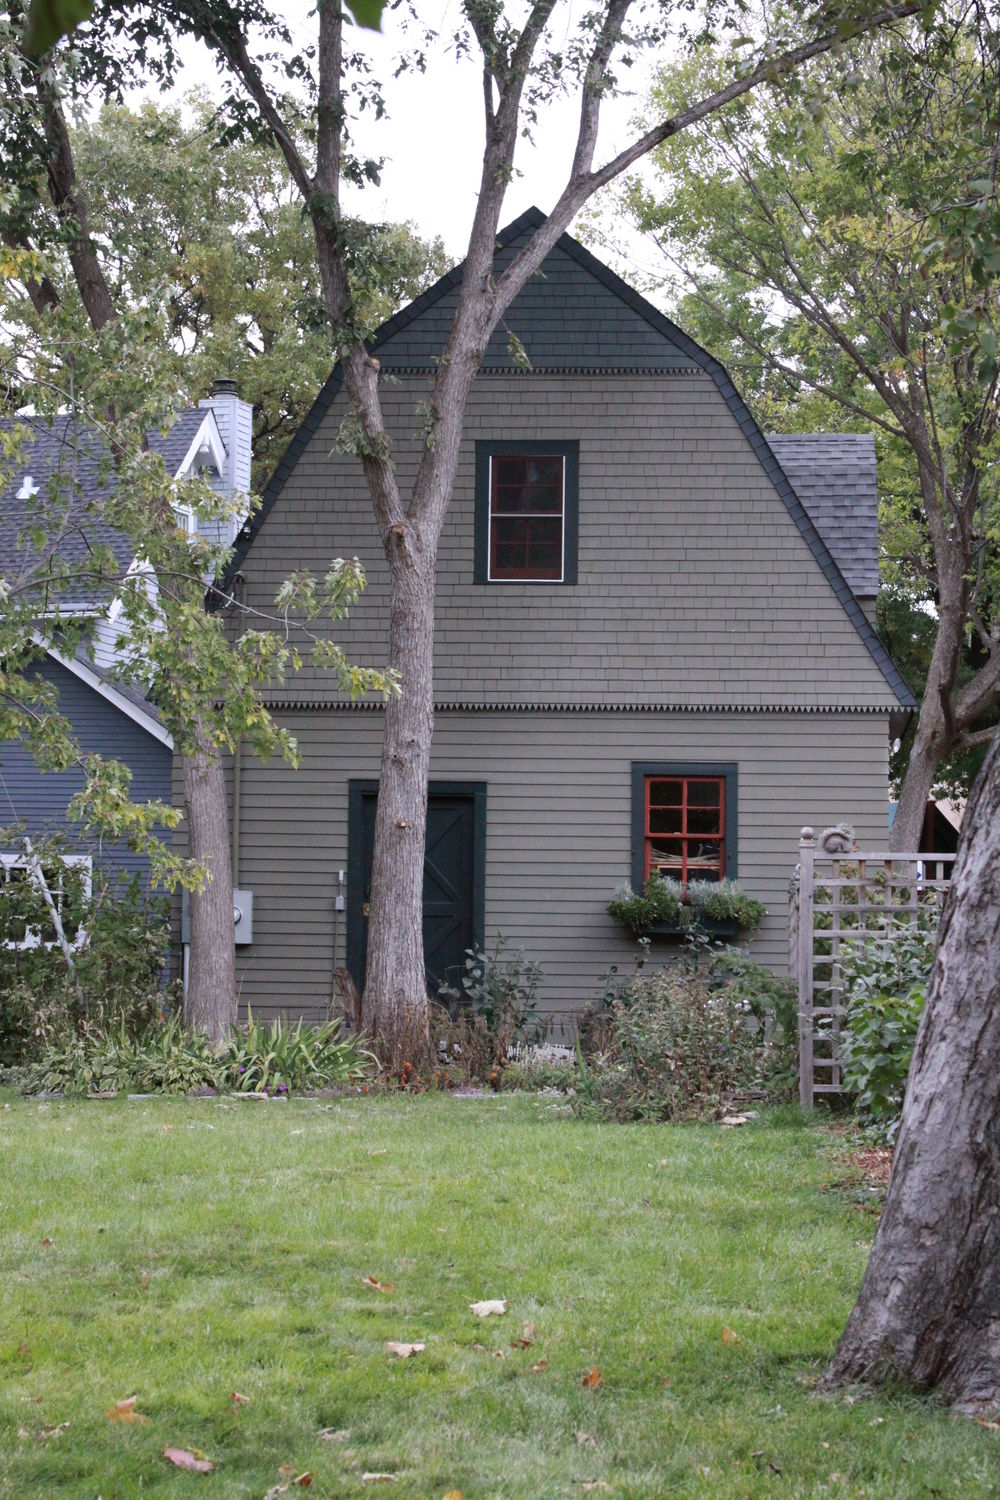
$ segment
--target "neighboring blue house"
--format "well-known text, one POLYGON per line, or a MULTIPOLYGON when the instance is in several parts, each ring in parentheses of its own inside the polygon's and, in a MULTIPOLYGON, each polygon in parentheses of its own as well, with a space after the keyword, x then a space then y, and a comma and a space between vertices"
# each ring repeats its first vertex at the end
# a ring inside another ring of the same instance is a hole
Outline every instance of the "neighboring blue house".
MULTIPOLYGON (((141 689, 120 680, 115 669, 127 644, 119 639, 119 601, 103 586, 84 582, 61 594, 59 610, 92 620, 88 640, 74 652, 61 650, 57 638, 44 635, 44 616, 38 622, 48 649, 36 670, 57 688, 60 709, 72 723, 82 750, 123 761, 132 771, 132 792, 136 801, 171 800, 172 741, 154 705, 145 698, 141 689)), ((57 550, 60 561, 79 562, 93 546, 110 546, 122 575, 136 562, 128 539, 99 520, 100 505, 114 482, 102 443, 69 416, 51 422, 19 417, 17 425, 29 427, 30 436, 17 455, 17 469, 0 493, 0 579, 15 583, 31 553, 25 533, 35 495, 49 495, 65 478, 70 523, 57 550)), ((145 857, 121 846, 100 848, 81 841, 79 830, 67 817, 67 805, 82 783, 80 771, 42 772, 23 742, 0 740, 0 829, 14 830, 0 845, 0 875, 8 880, 27 868, 25 840, 53 833, 64 834, 74 863, 83 866, 86 883, 96 860, 127 877, 149 874, 145 857)), ((176 480, 201 471, 222 493, 245 494, 249 491, 252 407, 239 399, 233 382, 217 382, 207 400, 180 413, 168 433, 150 433, 149 441, 176 480)), ((214 529, 213 538, 233 541, 243 514, 214 529)), ((197 524, 194 517, 178 507, 177 522, 193 532, 197 524)))

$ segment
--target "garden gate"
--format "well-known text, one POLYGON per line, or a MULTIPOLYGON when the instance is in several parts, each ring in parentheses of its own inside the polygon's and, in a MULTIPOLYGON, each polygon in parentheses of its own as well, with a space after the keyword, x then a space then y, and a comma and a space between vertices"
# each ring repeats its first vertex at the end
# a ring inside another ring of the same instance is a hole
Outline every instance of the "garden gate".
POLYGON ((824 830, 818 842, 811 827, 801 829, 799 863, 790 886, 789 957, 791 975, 797 980, 800 1102, 811 1109, 818 1094, 838 1094, 842 1087, 840 1037, 845 1008, 843 964, 848 953, 875 941, 890 939, 905 926, 938 911, 951 876, 955 853, 897 853, 858 850, 852 828, 843 824, 824 830))

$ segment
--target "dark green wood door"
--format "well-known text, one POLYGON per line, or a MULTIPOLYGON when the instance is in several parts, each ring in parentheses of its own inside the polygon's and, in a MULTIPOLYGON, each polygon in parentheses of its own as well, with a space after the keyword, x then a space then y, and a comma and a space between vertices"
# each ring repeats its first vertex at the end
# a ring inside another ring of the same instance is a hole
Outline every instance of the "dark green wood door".
MULTIPOLYGON (((456 985, 464 964, 466 949, 483 943, 485 841, 485 783, 433 783, 429 790, 423 890, 423 938, 428 991, 434 997, 443 985, 456 985)), ((350 782, 349 825, 348 966, 359 989, 363 987, 370 897, 377 783, 350 782)))

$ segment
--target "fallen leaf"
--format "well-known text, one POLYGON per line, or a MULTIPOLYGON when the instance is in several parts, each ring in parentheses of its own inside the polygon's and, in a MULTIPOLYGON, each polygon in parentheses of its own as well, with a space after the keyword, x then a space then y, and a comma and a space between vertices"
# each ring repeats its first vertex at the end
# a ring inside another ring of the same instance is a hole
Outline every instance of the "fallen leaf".
POLYGON ((463 1500, 463 1493, 461 1490, 453 1489, 444 1493, 441 1500, 463 1500))
POLYGON ((491 1357, 501 1360, 505 1359, 505 1353, 501 1348, 496 1350, 490 1351, 491 1357))
POLYGON ((141 1289, 145 1290, 148 1286, 149 1280, 149 1273, 146 1271, 142 1271, 139 1278, 141 1289))
POLYGON ((739 1337, 729 1326, 724 1326, 721 1335, 721 1340, 724 1345, 733 1345, 739 1342, 739 1337))
POLYGON ((592 1491, 597 1490, 606 1492, 610 1492, 611 1488, 604 1480, 599 1480, 586 1481, 582 1482, 581 1488, 585 1491, 592 1491))
POLYGON ((660 1383, 661 1387, 666 1388, 672 1385, 672 1377, 664 1377, 660 1383))
POLYGON ((413 1355, 424 1351, 426 1346, 424 1342, 406 1343, 391 1341, 387 1341, 384 1349, 400 1358, 408 1358, 413 1355))
POLYGON ((748 1121, 748 1116, 744 1115, 729 1115, 721 1118, 720 1125, 728 1127, 735 1127, 745 1125, 748 1121))
POLYGON ((232 1406, 237 1409, 243 1406, 250 1404, 250 1398, 234 1390, 231 1394, 230 1399, 232 1406))
POLYGON ((526 1349, 533 1346, 533 1340, 529 1338, 520 1338, 511 1341, 510 1347, 514 1349, 526 1349))
POLYGON ((163 1451, 163 1456, 175 1466, 186 1471, 202 1473, 211 1473, 214 1469, 213 1463, 197 1451, 176 1448, 167 1446, 163 1451))
POLYGON ((470 1305, 470 1311, 476 1316, 482 1318, 494 1315, 499 1316, 506 1314, 507 1299, 498 1299, 475 1302, 470 1305))
POLYGON ((135 1422, 145 1422, 148 1418, 135 1410, 137 1396, 133 1395, 132 1397, 117 1401, 107 1413, 108 1418, 112 1421, 135 1422))
POLYGON ((541 1372, 548 1368, 548 1361, 543 1359, 538 1361, 529 1368, 532 1373, 541 1372))
POLYGON ((279 1465, 278 1471, 279 1475, 286 1476, 291 1476, 295 1474, 295 1466, 288 1464, 279 1465))
POLYGON ((385 1472, 365 1472, 362 1476, 362 1483, 393 1482, 397 1482, 397 1475, 385 1472))
POLYGON ((346 1429, 337 1429, 325 1428, 319 1431, 318 1435, 321 1440, 331 1442, 343 1442, 348 1440, 350 1435, 350 1431, 346 1429))
POLYGON ((367 1276, 362 1279, 364 1284, 384 1294, 391 1294, 394 1290, 393 1284, 380 1282, 375 1278, 371 1276, 367 1276))
POLYGON ((54 1241, 51 1237, 47 1236, 42 1238, 41 1243, 42 1247, 50 1248, 54 1246, 54 1241))
POLYGON ((582 1380, 583 1387, 590 1389, 598 1387, 602 1382, 602 1378, 599 1370, 597 1366, 592 1366, 586 1373, 582 1380))

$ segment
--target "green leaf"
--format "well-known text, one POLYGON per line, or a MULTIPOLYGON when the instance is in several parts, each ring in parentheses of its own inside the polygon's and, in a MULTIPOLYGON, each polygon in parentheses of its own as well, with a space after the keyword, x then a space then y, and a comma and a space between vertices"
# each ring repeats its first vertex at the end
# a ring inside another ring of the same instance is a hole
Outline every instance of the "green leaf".
POLYGON ((31 58, 39 58, 79 24, 90 17, 93 7, 93 0, 31 0, 24 33, 24 49, 31 58))
POLYGON ((384 0, 345 0, 346 7, 353 17, 357 25, 364 28, 380 31, 382 14, 384 7, 384 0))

